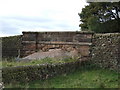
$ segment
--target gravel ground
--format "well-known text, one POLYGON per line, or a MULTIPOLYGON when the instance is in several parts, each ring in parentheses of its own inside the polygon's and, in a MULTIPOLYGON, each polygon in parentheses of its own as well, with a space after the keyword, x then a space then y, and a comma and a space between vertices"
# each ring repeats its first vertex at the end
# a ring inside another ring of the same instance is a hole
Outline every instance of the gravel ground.
POLYGON ((52 58, 58 58, 71 57, 75 56, 79 53, 75 50, 74 50, 70 52, 64 51, 60 49, 50 49, 49 51, 45 52, 37 52, 28 56, 27 56, 21 59, 26 60, 32 60, 39 59, 43 59, 47 57, 52 58))

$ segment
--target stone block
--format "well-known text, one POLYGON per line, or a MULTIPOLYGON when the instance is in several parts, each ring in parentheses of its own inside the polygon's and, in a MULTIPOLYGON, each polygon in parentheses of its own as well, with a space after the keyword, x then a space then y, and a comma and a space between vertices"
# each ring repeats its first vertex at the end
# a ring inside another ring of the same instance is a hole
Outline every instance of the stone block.
POLYGON ((78 53, 79 51, 80 55, 84 57, 85 56, 90 56, 90 50, 89 52, 90 47, 88 46, 81 46, 78 48, 78 53))
POLYGON ((24 35, 23 33, 22 40, 23 41, 36 41, 36 34, 34 33, 25 33, 24 35))
POLYGON ((23 50, 35 50, 36 48, 36 44, 32 43, 26 43, 24 44, 23 45, 23 50))

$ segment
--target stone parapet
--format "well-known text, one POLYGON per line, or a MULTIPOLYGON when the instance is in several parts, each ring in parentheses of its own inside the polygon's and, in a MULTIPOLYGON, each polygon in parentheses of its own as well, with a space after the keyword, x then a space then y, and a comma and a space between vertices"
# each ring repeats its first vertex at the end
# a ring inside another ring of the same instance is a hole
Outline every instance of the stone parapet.
MULTIPOLYGON (((64 48, 64 50, 68 50, 68 47, 75 48, 76 50, 80 50, 83 56, 89 56, 88 52, 89 50, 89 48, 88 47, 92 45, 91 41, 92 43, 92 40, 93 32, 87 32, 83 31, 85 32, 23 32, 22 40, 21 45, 22 43, 21 56, 23 57, 35 52, 32 51, 38 52, 36 51, 47 51, 52 48, 53 49, 59 48, 62 49, 64 48), (83 48, 83 51, 82 49, 78 49, 78 47, 81 48, 83 48), (84 49, 83 47, 84 45, 84 49), (87 48, 85 48, 86 46, 87 48), (80 46, 82 47, 79 47, 80 46)), ((71 50, 73 50, 72 48, 71 50)))

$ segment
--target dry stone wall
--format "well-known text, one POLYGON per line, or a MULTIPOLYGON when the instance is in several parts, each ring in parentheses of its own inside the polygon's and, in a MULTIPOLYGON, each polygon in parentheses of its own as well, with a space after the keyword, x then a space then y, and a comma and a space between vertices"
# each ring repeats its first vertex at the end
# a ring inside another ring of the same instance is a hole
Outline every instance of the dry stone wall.
POLYGON ((13 57, 17 57, 19 54, 19 50, 21 46, 21 35, 19 35, 17 36, 3 37, 2 38, 2 57, 4 58, 13 57))
POLYGON ((60 49, 70 52, 68 51, 77 50, 80 54, 82 56, 89 56, 89 50, 91 43, 93 32, 23 32, 22 40, 21 44, 22 42, 21 57, 23 57, 39 51, 48 51, 50 49, 60 49))
POLYGON ((108 68, 114 70, 119 70, 120 64, 120 33, 109 33, 107 34, 94 34, 94 36, 92 42, 93 45, 91 49, 92 49, 92 53, 90 54, 92 54, 92 58, 93 62, 101 67, 106 68, 108 68))

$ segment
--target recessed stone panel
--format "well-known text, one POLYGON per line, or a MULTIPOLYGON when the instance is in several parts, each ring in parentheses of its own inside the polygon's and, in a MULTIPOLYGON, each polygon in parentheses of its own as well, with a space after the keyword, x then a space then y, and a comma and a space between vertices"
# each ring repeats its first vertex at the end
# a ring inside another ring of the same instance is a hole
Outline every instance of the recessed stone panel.
MULTIPOLYGON (((22 50, 27 50, 42 51, 48 51, 50 49, 60 49, 70 52, 74 50, 75 50, 75 49, 78 50, 78 53, 79 51, 81 55, 85 56, 89 56, 89 46, 91 42, 92 37, 92 33, 82 32, 23 32, 22 41, 22 50), (77 46, 77 45, 81 47, 79 48, 77 47, 77 49, 76 49, 76 45, 77 46)), ((25 53, 28 51, 24 51, 26 52, 24 53, 29 55, 29 53, 25 53)))
POLYGON ((90 50, 89 52, 90 47, 88 46, 79 46, 78 51, 79 52, 81 56, 90 56, 90 50))

